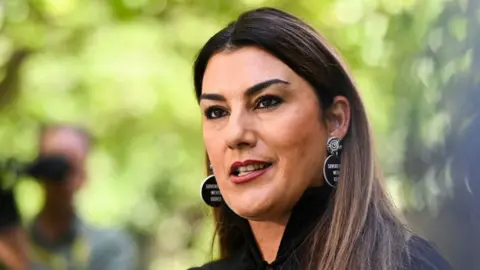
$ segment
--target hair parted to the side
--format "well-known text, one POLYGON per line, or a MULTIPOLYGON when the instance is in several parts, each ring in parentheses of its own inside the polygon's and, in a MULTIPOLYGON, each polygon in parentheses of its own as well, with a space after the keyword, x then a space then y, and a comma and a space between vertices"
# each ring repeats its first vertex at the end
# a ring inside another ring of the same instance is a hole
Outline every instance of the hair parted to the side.
MULTIPOLYGON (((194 82, 197 98, 201 96, 203 77, 209 60, 214 54, 227 50, 234 50, 248 46, 256 46, 268 52, 282 61, 314 88, 323 110, 328 110, 335 96, 344 96, 349 100, 351 108, 351 120, 347 134, 343 139, 342 168, 338 185, 323 217, 308 240, 309 255, 303 263, 306 269, 336 270, 345 269, 365 270, 370 269, 402 269, 402 255, 408 235, 408 231, 395 215, 389 199, 383 185, 380 171, 376 164, 370 130, 365 109, 356 87, 345 66, 335 52, 320 34, 297 18, 287 13, 271 8, 261 8, 242 13, 239 18, 210 38, 200 52, 194 64, 194 82)), ((216 235, 219 239, 221 257, 225 258, 235 253, 245 241, 233 225, 225 206, 214 210, 214 216, 216 224, 216 235)))

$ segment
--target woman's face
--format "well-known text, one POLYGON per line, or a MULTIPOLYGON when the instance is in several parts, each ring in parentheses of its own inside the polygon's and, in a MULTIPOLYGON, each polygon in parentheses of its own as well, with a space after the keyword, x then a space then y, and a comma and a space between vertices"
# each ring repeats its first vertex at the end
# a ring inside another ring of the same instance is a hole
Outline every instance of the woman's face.
POLYGON ((205 146, 219 186, 224 199, 231 209, 242 217, 253 220, 269 220, 286 216, 306 189, 311 186, 323 184, 322 170, 326 152, 326 144, 328 135, 318 100, 311 86, 282 62, 263 50, 253 47, 247 47, 233 51, 218 53, 211 58, 205 71, 200 102, 203 113, 203 133, 205 146))

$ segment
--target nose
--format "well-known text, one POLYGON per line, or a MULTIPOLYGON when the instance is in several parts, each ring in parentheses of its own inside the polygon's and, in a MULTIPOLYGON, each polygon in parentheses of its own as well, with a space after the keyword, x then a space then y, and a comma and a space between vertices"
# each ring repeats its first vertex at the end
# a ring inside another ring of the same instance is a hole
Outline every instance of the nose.
POLYGON ((248 112, 242 111, 243 112, 233 113, 230 115, 228 124, 226 128, 226 144, 230 149, 234 149, 251 148, 255 146, 257 141, 257 137, 255 133, 255 128, 254 121, 248 112))

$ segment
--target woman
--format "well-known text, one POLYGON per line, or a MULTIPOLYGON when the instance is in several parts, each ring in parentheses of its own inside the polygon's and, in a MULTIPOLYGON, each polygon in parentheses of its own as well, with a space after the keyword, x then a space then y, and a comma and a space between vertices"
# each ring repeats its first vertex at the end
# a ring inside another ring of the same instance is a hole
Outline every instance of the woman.
POLYGON ((275 9, 263 8, 246 12, 211 38, 201 50, 194 66, 194 82, 199 103, 203 113, 203 135, 212 176, 203 185, 203 195, 208 204, 216 207, 214 211, 221 256, 219 260, 206 264, 201 269, 411 269, 449 269, 448 263, 425 241, 418 237, 412 236, 395 216, 381 180, 380 172, 375 162, 373 146, 364 106, 353 82, 342 62, 318 33, 295 17, 275 9), (216 180, 221 196, 214 192, 216 180))

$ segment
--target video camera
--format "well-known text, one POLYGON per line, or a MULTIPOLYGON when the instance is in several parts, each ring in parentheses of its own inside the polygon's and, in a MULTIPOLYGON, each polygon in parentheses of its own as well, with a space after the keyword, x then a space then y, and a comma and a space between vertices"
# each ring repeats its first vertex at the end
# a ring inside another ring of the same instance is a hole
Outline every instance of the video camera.
POLYGON ((17 159, 13 158, 8 158, 0 161, 0 189, 7 190, 11 189, 22 177, 30 177, 50 181, 64 181, 67 177, 72 167, 67 158, 61 155, 50 155, 48 156, 41 156, 30 162, 21 162, 17 159))

